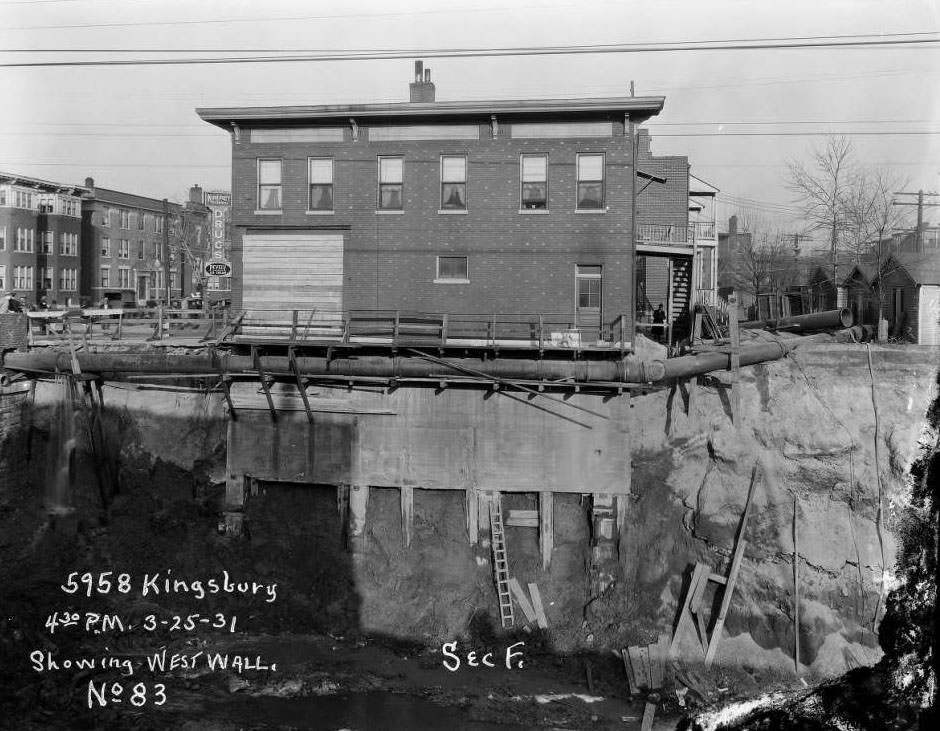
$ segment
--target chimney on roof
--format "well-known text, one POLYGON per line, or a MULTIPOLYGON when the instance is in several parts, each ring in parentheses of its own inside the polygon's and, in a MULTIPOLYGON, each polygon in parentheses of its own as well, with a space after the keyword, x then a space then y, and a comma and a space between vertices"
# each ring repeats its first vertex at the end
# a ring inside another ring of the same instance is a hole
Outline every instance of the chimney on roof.
POLYGON ((435 86, 431 81, 430 69, 424 69, 422 60, 416 60, 414 80, 409 86, 409 99, 411 103, 429 103, 435 101, 435 86))
POLYGON ((198 184, 194 184, 190 189, 189 194, 189 201, 194 204, 203 204, 203 189, 198 184))
POLYGON ((732 215, 729 219, 728 230, 729 234, 737 234, 737 228, 738 220, 736 215, 732 215))
POLYGON ((94 179, 91 177, 86 177, 85 180, 85 187, 92 189, 94 189, 94 179))

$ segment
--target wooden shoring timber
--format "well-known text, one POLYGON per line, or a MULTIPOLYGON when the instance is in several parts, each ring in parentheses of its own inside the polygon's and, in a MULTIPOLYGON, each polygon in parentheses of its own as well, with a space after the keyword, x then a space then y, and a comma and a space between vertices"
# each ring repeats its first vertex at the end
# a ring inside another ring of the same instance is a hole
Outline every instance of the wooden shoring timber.
POLYGON ((414 516, 413 487, 403 486, 400 490, 401 518, 402 524, 402 533, 403 543, 405 547, 410 547, 412 538, 414 516))
POLYGON ((628 648, 622 648, 620 654, 624 667, 627 678, 629 694, 634 695, 640 693, 640 687, 635 676, 632 662, 629 653, 628 648))
POLYGON ((641 731, 652 731, 654 722, 656 709, 657 707, 655 703, 647 702, 644 709, 644 713, 641 724, 641 731))
POLYGON ((535 612, 537 625, 543 629, 548 629, 548 624, 540 594, 537 584, 533 583, 529 583, 528 586, 532 602, 532 606, 535 612))
POLYGON ((514 509, 508 511, 508 516, 505 521, 505 526, 539 528, 539 510, 528 510, 514 509))
POLYGON ((528 622, 536 622, 537 618, 536 613, 529 599, 525 594, 520 585, 517 579, 514 577, 509 579, 509 587, 512 594, 528 622))
MULTIPOLYGON (((698 591, 699 585, 707 581, 707 577, 711 574, 711 569, 707 564, 697 563, 693 570, 689 586, 686 591, 678 622, 675 629, 669 650, 670 654, 675 654, 684 628, 688 627, 690 631, 697 635, 698 631, 691 607, 692 601, 698 591)), ((703 650, 706 639, 702 638, 703 650)))
POLYGON ((270 383, 274 377, 269 377, 264 371, 260 361, 258 350, 257 346, 252 346, 251 350, 252 354, 252 360, 259 376, 261 386, 265 395, 272 421, 277 421, 277 412, 270 391, 270 383))
POLYGON ((754 466, 741 522, 736 541, 734 552, 723 595, 720 609, 711 636, 705 658, 705 666, 709 667, 715 658, 722 633, 724 624, 733 594, 734 588, 746 545, 745 535, 755 489, 762 478, 762 470, 759 462, 754 466))
POLYGON ((543 570, 547 571, 550 566, 552 556, 554 540, 554 506, 553 493, 549 491, 540 491, 539 496, 539 543, 543 570))
POLYGON ((729 313, 730 365, 732 389, 731 387, 732 414, 733 424, 736 429, 740 427, 740 346, 737 299, 736 295, 732 294, 729 298, 729 313))
POLYGON ((476 489, 472 486, 465 489, 465 503, 467 532, 470 545, 478 545, 480 537, 480 511, 479 498, 476 489))
MULTIPOLYGON (((309 424, 313 424, 314 420, 306 390, 306 383, 302 377, 296 363, 296 354, 292 345, 288 350, 288 359, 290 368, 294 375, 298 391, 302 399, 309 424)), ((294 311, 295 319, 298 312, 294 311)))

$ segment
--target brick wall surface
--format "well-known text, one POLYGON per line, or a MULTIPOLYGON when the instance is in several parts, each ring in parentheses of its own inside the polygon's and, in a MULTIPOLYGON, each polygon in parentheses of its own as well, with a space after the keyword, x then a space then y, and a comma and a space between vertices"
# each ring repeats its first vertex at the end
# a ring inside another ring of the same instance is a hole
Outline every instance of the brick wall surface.
POLYGON ((27 346, 27 317, 25 313, 0 313, 0 352, 11 350, 25 350, 27 346))
MULTIPOLYGON (((614 122, 614 137, 569 139, 511 139, 510 124, 501 124, 495 139, 488 124, 480 125, 480 140, 369 142, 367 130, 360 128, 360 139, 331 144, 299 143, 251 144, 245 134, 233 147, 233 306, 240 309, 241 243, 245 230, 340 230, 344 235, 344 277, 343 304, 345 309, 408 309, 428 312, 550 314, 575 312, 576 265, 603 266, 603 321, 609 322, 621 313, 632 314, 633 286, 631 227, 631 144, 621 122, 614 122), (579 152, 606 153, 605 213, 576 213, 576 157, 579 152), (440 214, 440 157, 443 153, 468 156, 468 214, 440 214), (524 153, 548 154, 548 213, 520 213, 520 156, 524 153), (404 214, 376 214, 377 156, 404 156, 404 214), (334 215, 307 215, 307 157, 329 156, 334 159, 334 215), (282 213, 255 214, 258 157, 282 159, 282 213), (468 255, 469 284, 434 283, 437 255, 468 255)), ((668 185, 644 193, 646 220, 685 224, 688 191, 686 158, 645 158, 644 170, 668 177, 668 185)))
POLYGON ((25 478, 27 471, 27 463, 25 451, 26 443, 26 435, 24 429, 24 410, 29 394, 29 385, 21 383, 9 386, 0 386, 0 503, 4 502, 13 486, 21 483, 25 478))

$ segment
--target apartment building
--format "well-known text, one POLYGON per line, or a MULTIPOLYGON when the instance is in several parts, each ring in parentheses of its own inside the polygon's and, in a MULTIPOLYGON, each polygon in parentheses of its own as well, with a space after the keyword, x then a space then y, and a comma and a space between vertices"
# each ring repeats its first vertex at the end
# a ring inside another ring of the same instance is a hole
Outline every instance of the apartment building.
POLYGON ((39 306, 44 300, 48 306, 78 304, 81 269, 80 250, 82 189, 78 187, 9 173, 0 173, 0 292, 13 291, 30 306, 39 306))

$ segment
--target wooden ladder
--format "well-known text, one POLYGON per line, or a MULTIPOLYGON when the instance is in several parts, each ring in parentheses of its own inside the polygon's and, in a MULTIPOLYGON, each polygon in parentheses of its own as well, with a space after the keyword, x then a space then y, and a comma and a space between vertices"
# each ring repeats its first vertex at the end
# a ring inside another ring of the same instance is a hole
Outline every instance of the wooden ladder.
POLYGON ((508 562, 503 524, 501 504, 501 499, 498 495, 489 502, 489 508, 494 574, 500 608, 501 623, 503 628, 510 628, 514 626, 514 620, 513 609, 509 585, 508 562))

